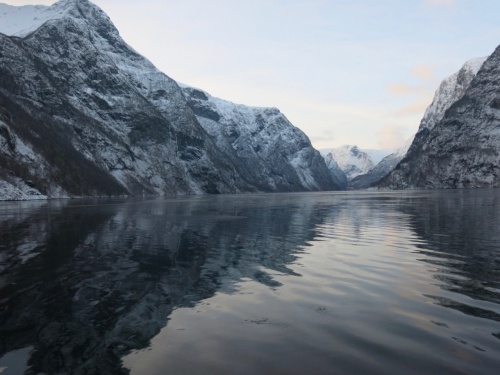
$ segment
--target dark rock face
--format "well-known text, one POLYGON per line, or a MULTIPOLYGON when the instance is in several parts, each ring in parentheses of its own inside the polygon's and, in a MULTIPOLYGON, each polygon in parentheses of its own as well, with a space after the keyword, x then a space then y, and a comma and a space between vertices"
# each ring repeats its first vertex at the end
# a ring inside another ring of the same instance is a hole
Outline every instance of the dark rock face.
POLYGON ((348 180, 345 173, 340 167, 336 161, 332 152, 327 152, 322 155, 335 183, 343 190, 347 189, 348 184, 348 180))
POLYGON ((475 76, 468 80, 470 85, 461 85, 462 94, 456 101, 451 102, 441 118, 432 127, 423 122, 407 154, 392 173, 382 180, 379 186, 383 188, 401 189, 410 188, 465 188, 500 187, 500 112, 495 103, 500 96, 500 47, 484 62, 475 76))
POLYGON ((374 170, 375 164, 371 156, 366 152, 354 145, 345 145, 332 149, 327 149, 321 150, 322 155, 326 163, 335 182, 344 190, 351 189, 360 189, 368 187, 370 185, 367 185, 356 183, 356 181, 365 181, 365 176, 369 175, 374 170))
POLYGON ((383 159, 374 167, 370 171, 365 174, 357 176, 349 182, 349 189, 357 190, 361 189, 365 189, 370 187, 383 178, 395 168, 398 163, 401 159, 397 154, 394 153, 387 156, 383 159))
POLYGON ((374 167, 365 174, 355 177, 349 184, 349 189, 357 190, 358 189, 364 189, 372 187, 379 181, 390 173, 404 157, 412 143, 414 137, 410 137, 404 144, 389 155, 384 158, 374 167))
POLYGON ((186 99, 196 115, 199 122, 204 129, 212 138, 219 149, 225 154, 225 158, 233 162, 237 171, 261 191, 301 191, 332 190, 337 189, 341 186, 334 181, 319 152, 314 149, 306 135, 299 129, 293 126, 277 108, 268 108, 250 107, 236 104, 213 97, 203 91, 189 87, 182 88, 186 99))
MULTIPOLYGON (((0 35, 0 189, 0 196, 6 183, 17 189, 31 180, 33 186, 30 195, 44 195, 53 197, 91 195, 150 194, 160 195, 173 194, 231 193, 262 190, 281 191, 283 186, 290 186, 286 190, 315 190, 336 188, 330 179, 321 185, 300 185, 293 181, 264 189, 255 181, 266 179, 265 169, 258 178, 245 176, 240 159, 228 159, 225 151, 220 149, 199 123, 196 116, 204 116, 218 122, 216 113, 200 113, 196 107, 189 104, 177 83, 158 70, 123 41, 107 16, 97 7, 86 0, 63 0, 51 6, 61 14, 48 20, 35 30, 21 37, 0 35)), ((285 181, 290 177, 283 169, 289 166, 274 165, 285 181)))

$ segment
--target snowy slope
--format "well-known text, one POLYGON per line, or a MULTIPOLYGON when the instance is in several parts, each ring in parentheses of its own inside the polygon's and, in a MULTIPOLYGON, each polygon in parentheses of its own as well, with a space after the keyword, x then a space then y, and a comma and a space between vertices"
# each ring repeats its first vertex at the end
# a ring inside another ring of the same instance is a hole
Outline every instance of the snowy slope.
POLYGON ((441 83, 434 96, 432 103, 426 110, 422 120, 421 121, 419 131, 425 128, 431 130, 443 117, 447 109, 454 103, 463 96, 466 90, 486 59, 486 57, 472 59, 466 62, 459 71, 444 79, 441 83))
POLYGON ((404 157, 408 151, 410 147, 417 147, 427 136, 437 123, 442 120, 447 110, 458 100, 462 97, 486 59, 487 58, 483 57, 470 60, 465 63, 459 71, 444 79, 441 83, 434 96, 433 102, 426 110, 420 124, 417 134, 409 140, 392 154, 380 162, 370 173, 365 176, 361 176, 351 183, 351 187, 355 189, 367 188, 383 178, 391 172, 404 157))
POLYGON ((71 0, 64 0, 56 3, 52 6, 36 5, 27 5, 19 7, 0 3, 0 33, 13 36, 24 37, 38 28, 48 21, 62 18, 67 15, 71 8, 71 0))
POLYGON ((374 164, 375 166, 382 160, 387 156, 395 152, 395 149, 370 149, 360 148, 360 150, 368 155, 374 164))
POLYGON ((444 80, 437 92, 433 102, 425 114, 418 132, 406 155, 393 172, 381 181, 379 187, 395 189, 416 188, 451 188, 496 187, 500 186, 500 107, 499 90, 500 74, 500 47, 483 63, 484 59, 476 59, 466 63, 460 71, 444 80))
MULTIPOLYGON (((18 8, 2 5, 0 14, 5 22, 0 22, 0 114, 4 129, 0 134, 0 140, 10 145, 8 150, 0 154, 0 176, 12 174, 24 181, 29 181, 42 195, 61 196, 139 194, 178 194, 231 193, 262 190, 259 181, 267 179, 266 171, 271 170, 284 181, 278 185, 266 184, 265 191, 335 189, 331 180, 324 176, 325 165, 315 161, 314 150, 299 136, 300 142, 284 162, 273 165, 275 158, 265 159, 266 167, 258 170, 250 177, 243 166, 248 161, 240 157, 228 158, 226 152, 218 147, 215 137, 207 134, 178 84, 161 72, 124 42, 106 14, 88 0, 62 0, 50 7, 31 6, 18 8), (32 154, 30 158, 22 156, 22 149, 29 149, 32 154)), ((301 133, 298 129, 290 132, 293 127, 282 115, 272 114, 278 125, 267 128, 279 154, 281 145, 277 140, 301 133)), ((252 113, 241 112, 241 118, 252 113)))
POLYGON ((233 160, 238 169, 245 177, 260 189, 266 191, 329 190, 337 188, 333 182, 321 156, 312 146, 306 135, 299 129, 293 126, 277 108, 271 108, 251 107, 216 98, 204 91, 183 85, 183 91, 188 102, 203 127, 213 138, 219 149, 223 151, 229 160, 233 160))
MULTIPOLYGON (((44 127, 47 121, 54 122, 50 129, 60 128, 58 147, 71 148, 64 152, 79 155, 81 160, 71 170, 83 165, 84 161, 94 166, 94 177, 88 176, 85 182, 94 180, 84 189, 77 174, 68 181, 67 166, 54 154, 48 162, 50 168, 44 168, 29 179, 38 181, 41 189, 49 195, 59 187, 73 195, 121 194, 125 192, 157 194, 219 192, 239 191, 238 182, 232 179, 230 166, 215 168, 211 144, 205 145, 206 135, 194 118, 176 83, 157 70, 154 66, 124 43, 107 16, 98 8, 86 0, 62 0, 43 12, 45 22, 25 38, 22 44, 13 43, 10 38, 2 37, 2 51, 1 75, 10 79, 4 93, 11 102, 5 112, 14 112, 14 104, 20 105, 15 110, 36 118, 29 121, 44 127), (199 179, 203 169, 214 171, 199 179), (106 180, 107 187, 97 185, 106 180), (96 177, 106 172, 108 177, 96 177), (58 173, 46 171, 56 168, 58 173), (51 112, 49 119, 42 118, 51 112), (220 174, 228 175, 229 181, 220 174)), ((32 145, 35 141, 30 134, 21 134, 20 123, 6 119, 10 134, 32 145)), ((48 159, 42 143, 35 152, 38 159, 48 159)), ((45 136, 45 130, 39 129, 39 138, 45 136)))
POLYGON ((334 158, 333 153, 326 150, 322 150, 321 153, 335 183, 343 190, 347 189, 348 181, 345 173, 340 167, 334 158))
POLYGON ((360 175, 365 174, 374 167, 374 163, 369 155, 361 150, 356 145, 346 145, 331 149, 325 149, 320 151, 325 159, 330 158, 329 155, 333 158, 344 173, 348 181, 350 181, 354 178, 360 175))
POLYGON ((412 135, 404 144, 399 147, 392 153, 383 158, 378 164, 364 175, 360 175, 354 178, 349 184, 349 189, 367 189, 390 173, 403 158, 406 154, 413 141, 414 137, 412 135))

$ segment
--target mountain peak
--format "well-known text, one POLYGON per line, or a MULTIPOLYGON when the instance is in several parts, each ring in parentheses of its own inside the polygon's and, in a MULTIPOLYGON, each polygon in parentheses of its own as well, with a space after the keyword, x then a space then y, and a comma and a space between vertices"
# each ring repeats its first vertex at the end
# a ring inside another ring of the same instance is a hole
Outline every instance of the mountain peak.
POLYGON ((344 173, 349 181, 359 175, 367 173, 375 165, 369 154, 355 145, 343 145, 334 149, 320 150, 327 163, 329 158, 333 158, 344 173))
POLYGON ((48 21, 59 19, 69 16, 78 18, 82 17, 82 11, 87 15, 90 9, 96 10, 101 14, 105 14, 95 5, 87 0, 61 0, 50 6, 38 5, 14 6, 6 4, 0 4, 0 33, 10 36, 24 37, 36 30, 48 21))
POLYGON ((455 102, 462 97, 483 64, 486 60, 486 57, 480 57, 469 60, 455 73, 445 78, 441 83, 438 89, 436 90, 435 95, 431 104, 427 109, 421 122, 419 130, 426 129, 431 130, 444 116, 447 109, 455 102))
POLYGON ((498 158, 500 141, 498 130, 500 119, 497 95, 499 89, 500 63, 500 49, 497 48, 490 57, 471 60, 465 63, 459 71, 442 82, 431 105, 426 112, 413 142, 404 158, 389 175, 382 180, 379 186, 394 189, 419 188, 465 188, 500 187, 498 158))

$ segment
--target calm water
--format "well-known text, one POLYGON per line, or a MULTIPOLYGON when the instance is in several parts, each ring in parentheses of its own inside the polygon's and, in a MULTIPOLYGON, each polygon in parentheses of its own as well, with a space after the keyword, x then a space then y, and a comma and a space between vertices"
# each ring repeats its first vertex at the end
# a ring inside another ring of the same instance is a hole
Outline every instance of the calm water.
POLYGON ((194 374, 498 374, 500 370, 500 190, 471 190, 467 191, 356 193, 322 193, 195 197, 168 199, 113 201, 107 200, 0 203, 0 374, 194 374))

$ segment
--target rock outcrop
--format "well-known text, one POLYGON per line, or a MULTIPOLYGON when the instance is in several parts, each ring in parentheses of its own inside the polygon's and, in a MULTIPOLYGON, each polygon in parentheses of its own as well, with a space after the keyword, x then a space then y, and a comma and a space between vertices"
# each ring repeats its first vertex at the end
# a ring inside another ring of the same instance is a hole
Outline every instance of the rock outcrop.
MULTIPOLYGON (((0 25, 0 176, 4 193, 0 199, 25 196, 50 197, 149 194, 157 195, 252 192, 259 191, 332 190, 336 188, 324 164, 320 162, 307 137, 274 110, 261 110, 269 115, 262 119, 260 124, 275 142, 269 146, 269 158, 261 158, 261 163, 254 166, 237 151, 224 148, 215 133, 224 133, 223 128, 209 134, 200 123, 201 116, 195 114, 196 108, 176 82, 161 72, 124 42, 106 14, 88 0, 62 0, 49 7, 40 6, 14 7, 2 4, 2 21, 0 25), (289 145, 277 141, 292 134, 301 141, 283 158, 276 157, 289 145), (268 180, 270 171, 277 176, 268 180), (26 194, 26 183, 32 190, 26 194)), ((257 141, 252 139, 253 147, 258 147, 257 141)), ((237 118, 243 122, 255 119, 237 118)))

